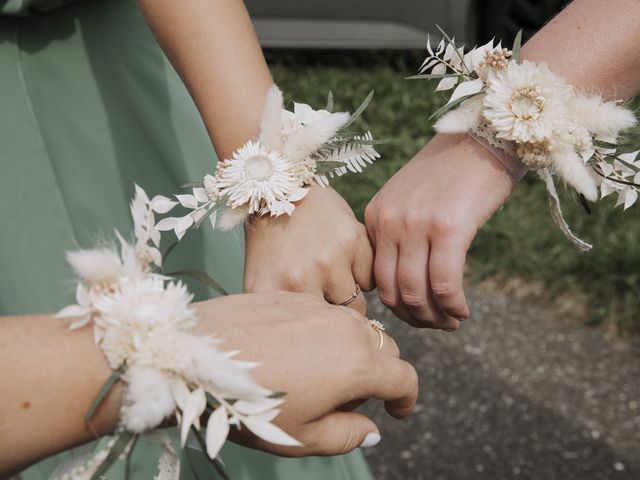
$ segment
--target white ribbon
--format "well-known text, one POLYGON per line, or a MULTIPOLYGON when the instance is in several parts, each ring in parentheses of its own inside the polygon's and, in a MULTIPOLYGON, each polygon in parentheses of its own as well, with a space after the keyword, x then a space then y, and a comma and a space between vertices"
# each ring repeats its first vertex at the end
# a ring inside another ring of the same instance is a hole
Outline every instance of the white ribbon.
MULTIPOLYGON (((177 428, 156 430, 145 433, 141 437, 153 443, 159 444, 162 448, 162 452, 158 462, 159 473, 153 480, 179 480, 180 466, 180 459, 176 452, 174 445, 179 445, 179 433, 177 428)), ((66 457, 58 466, 48 479, 51 480, 59 480, 69 473, 75 468, 87 463, 100 450, 104 443, 102 440, 96 440, 87 444, 69 450, 66 457)), ((203 451, 200 445, 193 435, 189 435, 185 447, 197 451, 203 451)))
POLYGON ((545 183, 548 195, 551 214, 553 219, 567 239, 582 251, 588 251, 592 249, 592 245, 582 240, 573 233, 563 216, 558 195, 555 186, 553 179, 549 170, 545 168, 537 171, 538 175, 545 183))

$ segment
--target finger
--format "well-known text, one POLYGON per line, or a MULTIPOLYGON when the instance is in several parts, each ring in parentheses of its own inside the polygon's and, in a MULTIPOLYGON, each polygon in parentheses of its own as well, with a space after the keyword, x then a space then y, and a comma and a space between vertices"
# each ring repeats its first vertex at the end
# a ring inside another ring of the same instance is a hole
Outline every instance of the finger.
POLYGON ((362 238, 359 244, 356 253, 356 255, 352 270, 354 278, 364 292, 372 291, 375 287, 375 281, 373 273, 373 249, 366 234, 363 232, 362 238))
MULTIPOLYGON (((374 327, 375 320, 370 320, 351 309, 344 307, 339 307, 344 309, 361 324, 366 331, 364 332, 370 340, 371 349, 375 351, 394 358, 399 358, 400 352, 396 342, 392 337, 379 329, 374 327)), ((383 330, 385 325, 380 324, 383 330)))
POLYGON ((371 321, 367 320, 368 328, 372 331, 374 335, 369 335, 371 339, 371 346, 375 351, 387 356, 394 358, 400 358, 400 352, 396 342, 391 336, 384 332, 384 325, 381 330, 377 325, 383 325, 375 320, 371 321))
POLYGON ((397 418, 403 418, 409 415, 415 407, 418 395, 418 377, 417 373, 411 364, 403 360, 381 355, 377 357, 378 359, 378 365, 370 368, 377 368, 371 378, 368 391, 365 392, 367 398, 377 398, 385 401, 385 407, 388 413, 397 418))
POLYGON ((374 264, 374 273, 380 299, 382 303, 388 307, 400 318, 417 327, 417 323, 411 314, 401 301, 400 294, 396 280, 397 276, 398 249, 396 244, 388 240, 379 239, 375 253, 374 264))
POLYGON ((361 413, 336 411, 331 413, 312 423, 304 435, 303 443, 315 446, 313 454, 329 456, 347 453, 359 447, 375 446, 381 439, 378 428, 373 421, 361 413))
POLYGON ((428 301, 427 278, 427 271, 429 248, 426 239, 408 239, 400 245, 397 272, 397 282, 401 300, 415 319, 429 327, 438 315, 428 301))
POLYGON ((429 277, 430 287, 436 302, 442 311, 451 316, 461 320, 468 318, 470 313, 466 300, 463 287, 463 276, 467 250, 468 246, 464 240, 450 238, 444 239, 433 239, 432 249, 429 261, 429 277))
POLYGON ((325 297, 329 303, 336 305, 341 305, 347 303, 345 306, 356 311, 366 317, 367 313, 367 301, 353 276, 351 271, 346 269, 339 274, 337 274, 330 279, 328 286, 325 292, 325 297))

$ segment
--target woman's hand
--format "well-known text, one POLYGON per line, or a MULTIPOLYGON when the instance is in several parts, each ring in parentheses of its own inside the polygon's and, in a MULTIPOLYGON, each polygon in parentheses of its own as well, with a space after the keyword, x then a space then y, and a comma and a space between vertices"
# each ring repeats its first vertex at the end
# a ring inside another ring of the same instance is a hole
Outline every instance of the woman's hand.
POLYGON ((463 275, 466 253, 477 231, 506 200, 516 183, 499 160, 470 137, 438 134, 409 162, 385 184, 366 208, 365 221, 370 238, 375 250, 375 277, 381 301, 394 311, 396 315, 414 326, 454 330, 470 315, 463 289, 463 275))
POLYGON ((197 328, 200 334, 211 334, 224 340, 219 348, 226 350, 241 350, 238 359, 259 362, 260 366, 252 371, 259 384, 274 391, 286 392, 282 412, 273 422, 301 442, 303 447, 286 447, 270 444, 252 435, 245 428, 234 433, 232 439, 244 445, 285 456, 330 455, 346 453, 360 446, 370 446, 380 440, 378 429, 372 419, 351 410, 365 399, 374 398, 384 400, 387 412, 397 418, 407 417, 414 408, 418 391, 418 378, 413 366, 399 358, 398 348, 393 340, 384 333, 383 348, 379 351, 380 334, 368 324, 368 320, 347 308, 331 306, 312 295, 296 293, 274 292, 267 293, 236 295, 195 304, 200 322, 197 328))
MULTIPOLYGON (((266 216, 253 219, 247 228, 244 288, 246 292, 259 292, 281 290, 312 293, 334 304, 344 303, 357 289, 357 283, 364 292, 373 289, 372 266, 373 257, 371 247, 364 226, 357 221, 351 209, 341 196, 330 187, 323 188, 314 186, 297 206, 292 215, 273 218, 266 216)), ((348 306, 366 315, 366 301, 362 293, 348 306)))

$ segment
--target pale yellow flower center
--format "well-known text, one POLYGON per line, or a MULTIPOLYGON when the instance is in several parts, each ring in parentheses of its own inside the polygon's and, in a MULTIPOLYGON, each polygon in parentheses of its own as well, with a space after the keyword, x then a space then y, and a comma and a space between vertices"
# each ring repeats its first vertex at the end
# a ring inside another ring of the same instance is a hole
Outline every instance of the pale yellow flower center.
POLYGON ((267 155, 257 154, 246 159, 245 164, 245 173, 247 177, 256 180, 265 180, 271 177, 274 171, 272 160, 267 155))
POLYGON ((521 120, 526 121, 537 119, 543 111, 545 103, 545 99, 541 94, 541 89, 536 86, 528 86, 519 89, 514 92, 509 102, 509 107, 514 116, 521 120))
POLYGON ((512 52, 505 48, 500 50, 492 51, 487 52, 484 58, 481 63, 481 67, 486 67, 491 68, 495 70, 504 70, 507 66, 509 62, 510 57, 512 56, 512 52))
POLYGON ((551 163, 550 155, 552 148, 547 139, 541 142, 528 142, 518 143, 516 149, 517 155, 524 165, 531 169, 537 169, 549 167, 551 163))
POLYGON ((91 289, 93 293, 100 294, 111 294, 115 293, 116 289, 116 283, 102 282, 91 285, 91 289))

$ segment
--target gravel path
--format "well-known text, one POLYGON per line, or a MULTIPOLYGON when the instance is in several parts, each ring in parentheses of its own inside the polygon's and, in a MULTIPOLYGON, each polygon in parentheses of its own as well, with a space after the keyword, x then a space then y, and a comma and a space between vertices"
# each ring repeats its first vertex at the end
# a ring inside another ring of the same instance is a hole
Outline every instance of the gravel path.
POLYGON ((523 303, 504 296, 470 291, 470 303, 474 316, 456 334, 412 329, 396 319, 374 298, 371 302, 371 316, 383 321, 400 346, 403 356, 413 362, 421 376, 421 393, 416 412, 408 421, 399 422, 385 415, 381 405, 366 406, 365 410, 375 418, 381 428, 382 443, 365 451, 377 480, 537 479, 541 480, 640 479, 640 358, 627 342, 605 334, 602 329, 590 329, 559 318, 536 303, 523 303))

